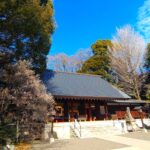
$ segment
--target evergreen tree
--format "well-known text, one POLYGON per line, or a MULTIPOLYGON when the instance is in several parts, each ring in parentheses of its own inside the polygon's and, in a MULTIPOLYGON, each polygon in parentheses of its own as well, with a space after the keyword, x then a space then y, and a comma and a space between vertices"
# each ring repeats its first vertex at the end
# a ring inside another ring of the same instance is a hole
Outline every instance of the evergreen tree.
POLYGON ((51 0, 40 0, 42 1, 36 0, 1 0, 0 3, 0 51, 1 55, 0 59, 2 59, 2 53, 10 52, 8 53, 12 55, 12 56, 9 62, 16 62, 21 59, 32 60, 32 65, 33 67, 38 73, 43 71, 46 67, 46 55, 47 55, 50 48, 51 42, 50 38, 52 33, 53 33, 54 28, 53 19, 53 6, 51 0))
POLYGON ((110 40, 99 40, 91 46, 94 55, 91 57, 86 61, 84 63, 81 69, 80 71, 79 69, 79 72, 93 74, 100 75, 104 78, 106 79, 110 79, 110 73, 109 75, 110 65, 110 61, 108 49, 110 47, 112 47, 112 44, 110 40))
POLYGON ((150 42, 147 46, 147 52, 145 57, 145 61, 146 75, 147 77, 145 81, 146 92, 145 95, 147 96, 144 96, 148 99, 150 99, 150 42))
POLYGON ((145 66, 148 71, 150 71, 150 42, 147 46, 147 52, 145 58, 145 66))

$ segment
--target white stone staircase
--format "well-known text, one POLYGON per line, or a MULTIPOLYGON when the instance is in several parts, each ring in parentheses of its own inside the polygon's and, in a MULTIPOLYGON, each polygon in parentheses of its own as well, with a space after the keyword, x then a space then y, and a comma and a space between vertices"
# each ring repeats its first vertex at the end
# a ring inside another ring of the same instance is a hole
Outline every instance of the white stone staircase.
POLYGON ((99 138, 106 135, 118 135, 123 134, 127 131, 123 130, 122 131, 121 122, 116 122, 114 125, 113 122, 107 122, 107 121, 103 123, 101 122, 85 124, 86 123, 81 123, 82 128, 81 131, 82 134, 80 135, 82 135, 81 138, 86 138, 95 137, 99 138))
MULTIPOLYGON (((86 138, 95 137, 99 138, 103 136, 110 135, 119 135, 124 134, 128 132, 127 129, 126 125, 125 120, 116 120, 114 121, 111 120, 107 121, 103 121, 87 122, 83 122, 79 123, 81 124, 81 136, 82 134, 81 138, 86 138)), ((136 124, 140 127, 142 126, 141 121, 140 119, 136 119, 136 124)), ((150 126, 150 119, 145 119, 143 120, 146 125, 150 126)), ((139 130, 136 132, 140 132, 139 131, 143 132, 143 130, 139 130)))
MULTIPOLYGON (((76 128, 74 128, 74 124, 73 122, 61 123, 55 123, 54 126, 54 131, 57 135, 58 139, 62 139, 79 138, 87 138, 94 137, 101 138, 102 136, 111 135, 120 135, 128 132, 127 129, 126 125, 125 120, 116 120, 114 121, 110 120, 108 120, 103 121, 90 121, 80 122, 81 128, 81 136, 76 128), (124 128, 121 127, 123 126, 124 128)), ((138 119, 137 118, 136 123, 140 128, 141 126, 141 121, 142 120, 138 119)), ((150 125, 150 119, 144 119, 144 123, 148 125, 150 125)), ((141 131, 143 131, 142 129, 141 131)))
POLYGON ((117 135, 121 134, 119 130, 114 127, 86 127, 82 128, 82 138, 98 137, 100 137, 104 135, 117 135))
MULTIPOLYGON (((121 121, 115 120, 117 121, 108 120, 110 121, 89 121, 77 123, 77 128, 74 127, 74 123, 73 122, 61 123, 55 123, 54 126, 54 132, 56 132, 58 139, 62 139, 79 138, 85 138, 96 137, 100 137, 104 135, 119 135, 127 132, 122 132, 121 121), (79 127, 82 127, 80 129, 79 131, 79 127), (80 123, 80 126, 79 125, 80 123)), ((125 127, 124 127, 125 129, 127 128, 125 127)))

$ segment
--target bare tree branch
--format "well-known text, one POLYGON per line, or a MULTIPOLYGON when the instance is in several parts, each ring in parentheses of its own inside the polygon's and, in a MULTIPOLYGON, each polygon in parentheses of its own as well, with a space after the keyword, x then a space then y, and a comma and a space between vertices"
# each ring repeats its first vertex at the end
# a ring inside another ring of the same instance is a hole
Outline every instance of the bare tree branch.
POLYGON ((54 69, 56 71, 72 72, 76 72, 76 71, 80 70, 83 64, 88 58, 92 56, 92 52, 91 49, 85 49, 87 50, 82 50, 78 51, 75 55, 69 56, 63 53, 58 54, 53 56, 48 56, 47 64, 48 68, 54 69))
POLYGON ((112 44, 113 42, 113 47, 111 48, 109 48, 111 59, 111 65, 112 67, 118 75, 120 80, 119 85, 129 94, 133 96, 137 99, 141 99, 140 94, 142 83, 144 79, 144 77, 140 69, 142 66, 142 62, 145 51, 145 44, 143 38, 137 33, 128 25, 122 28, 118 29, 117 30, 117 34, 113 37, 112 44))
MULTIPOLYGON (((30 69, 30 63, 26 61, 20 61, 15 64, 8 64, 3 67, 0 77, 0 122, 6 123, 5 118, 7 121, 9 117, 11 121, 12 120, 15 120, 14 119, 18 121, 20 126, 24 125, 28 125, 28 129, 30 136, 30 137, 34 137, 36 133, 37 134, 41 136, 44 125, 46 121, 47 115, 52 112, 51 111, 53 108, 55 103, 53 97, 49 94, 47 94, 45 86, 42 83, 38 76, 35 75, 34 71, 30 69), (40 128, 37 124, 36 128, 32 126, 36 123, 40 123, 40 128), (42 123, 42 128, 41 126, 42 123)), ((22 136, 24 134, 22 130, 21 129, 19 130, 22 132, 22 136)))

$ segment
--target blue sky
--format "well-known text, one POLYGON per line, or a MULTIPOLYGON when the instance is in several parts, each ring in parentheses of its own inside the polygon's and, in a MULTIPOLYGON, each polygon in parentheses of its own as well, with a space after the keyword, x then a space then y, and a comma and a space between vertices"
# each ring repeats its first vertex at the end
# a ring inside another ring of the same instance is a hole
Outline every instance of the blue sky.
POLYGON ((141 0, 54 0, 55 19, 57 26, 55 31, 52 37, 52 46, 49 54, 52 55, 60 53, 65 53, 69 55, 73 55, 75 53, 80 49, 85 49, 90 47, 96 40, 101 39, 111 39, 116 30, 116 27, 120 27, 127 24, 131 24, 134 27, 141 32, 145 32, 145 27, 143 30, 142 22, 144 17, 144 12, 147 12, 147 8, 149 8, 150 0, 145 0, 147 1, 141 0), (143 11, 143 16, 139 15, 143 11))

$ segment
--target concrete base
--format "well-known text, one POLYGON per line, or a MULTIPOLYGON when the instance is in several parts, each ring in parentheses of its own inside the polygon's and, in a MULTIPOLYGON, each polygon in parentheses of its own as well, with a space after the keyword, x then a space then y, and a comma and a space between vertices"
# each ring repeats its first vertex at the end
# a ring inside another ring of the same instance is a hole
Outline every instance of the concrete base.
MULTIPOLYGON (((129 132, 127 131, 127 127, 125 121, 126 120, 107 120, 105 121, 92 121, 80 122, 81 126, 81 132, 82 138, 93 137, 101 137, 103 135, 119 135, 129 132)), ((70 128, 73 127, 74 129, 74 123, 72 122, 65 122, 61 123, 54 123, 54 128, 53 130, 56 135, 56 137, 54 136, 52 137, 59 139, 68 139, 72 138, 71 133, 71 132, 70 128)), ((142 125, 141 121, 140 119, 136 119, 136 123, 140 128, 142 125)), ((143 120, 146 125, 150 125, 150 121, 149 119, 145 119, 143 120)), ((47 123, 47 132, 49 127, 50 130, 50 124, 48 125, 47 123)), ((54 140, 55 139, 51 139, 50 142, 53 142, 54 140)), ((51 138, 50 135, 48 141, 51 138)))
POLYGON ((55 139, 51 137, 49 140, 49 142, 50 144, 54 142, 55 140, 55 139))

